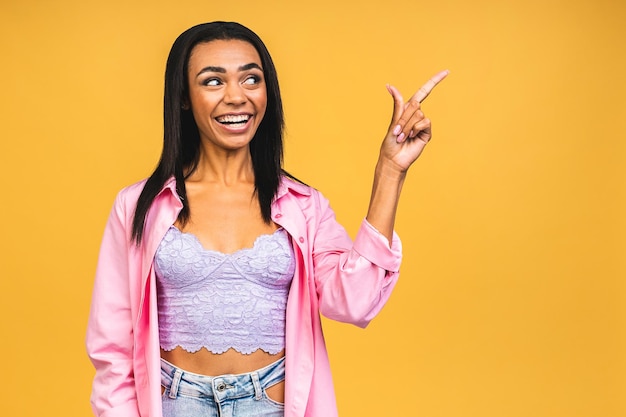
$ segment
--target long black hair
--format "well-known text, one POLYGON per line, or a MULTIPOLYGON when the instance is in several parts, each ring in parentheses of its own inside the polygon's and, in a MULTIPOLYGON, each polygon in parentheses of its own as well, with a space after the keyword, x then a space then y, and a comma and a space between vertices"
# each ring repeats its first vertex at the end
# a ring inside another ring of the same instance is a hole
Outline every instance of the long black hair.
POLYGON ((133 219, 132 240, 137 244, 141 243, 144 232, 146 216, 154 200, 166 182, 173 176, 176 181, 177 193, 184 205, 177 219, 184 225, 189 219, 190 213, 184 180, 196 170, 199 159, 200 137, 192 112, 183 108, 189 97, 188 84, 188 61, 193 48, 198 44, 218 40, 241 40, 250 43, 258 52, 262 64, 267 92, 267 105, 265 115, 249 145, 255 178, 255 193, 259 201, 263 220, 269 224, 271 217, 271 204, 277 192, 282 173, 284 116, 276 69, 267 48, 259 37, 252 31, 239 23, 231 22, 211 22, 197 25, 188 29, 177 38, 170 51, 166 65, 164 99, 164 128, 163 149, 158 165, 145 184, 137 203, 133 219))

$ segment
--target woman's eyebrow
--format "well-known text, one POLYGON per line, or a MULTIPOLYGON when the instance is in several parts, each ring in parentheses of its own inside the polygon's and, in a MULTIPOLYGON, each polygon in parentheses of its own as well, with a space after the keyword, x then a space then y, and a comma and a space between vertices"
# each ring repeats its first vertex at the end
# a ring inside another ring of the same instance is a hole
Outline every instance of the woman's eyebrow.
POLYGON ((237 69, 240 71, 246 71, 254 68, 258 69, 262 71, 262 68, 256 63, 250 63, 241 66, 237 69))
MULTIPOLYGON (((207 66, 202 69, 196 76, 196 77, 206 72, 226 73, 226 69, 222 67, 214 66, 207 66)), ((249 63, 239 67, 238 72, 245 71, 255 68, 261 70, 263 69, 256 63, 249 63)))

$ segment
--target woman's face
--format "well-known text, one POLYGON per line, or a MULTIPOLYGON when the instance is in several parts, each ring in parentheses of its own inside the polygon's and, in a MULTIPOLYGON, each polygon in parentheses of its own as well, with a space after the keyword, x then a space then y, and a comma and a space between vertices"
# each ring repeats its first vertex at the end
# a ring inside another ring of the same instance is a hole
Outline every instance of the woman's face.
POLYGON ((254 47, 250 43, 240 40, 216 40, 196 45, 192 50, 188 65, 189 95, 189 104, 199 130, 200 138, 203 144, 215 146, 228 150, 235 150, 248 146, 265 114, 267 103, 266 85, 259 55, 254 47))

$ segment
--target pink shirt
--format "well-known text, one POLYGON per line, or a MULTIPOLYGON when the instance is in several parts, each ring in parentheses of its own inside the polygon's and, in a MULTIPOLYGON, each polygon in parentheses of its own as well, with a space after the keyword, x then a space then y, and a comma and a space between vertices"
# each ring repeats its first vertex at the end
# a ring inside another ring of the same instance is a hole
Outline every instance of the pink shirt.
MULTIPOLYGON (((353 243, 341 225, 337 223, 326 199, 317 190, 284 178, 272 207, 272 219, 290 234, 296 257, 296 268, 287 303, 285 407, 285 417, 336 417, 337 412, 329 362, 321 328, 320 313, 329 318, 365 327, 383 307, 397 280, 401 257, 401 244, 395 232, 390 249, 387 239, 364 220, 353 243)), ((161 417, 160 358, 156 288, 153 260, 156 249, 169 227, 175 222, 182 205, 175 191, 175 183, 172 178, 164 187, 155 200, 147 216, 143 243, 138 247, 130 242, 134 207, 144 184, 140 182, 122 190, 117 197, 104 232, 97 269, 86 340, 88 354, 96 369, 91 400, 94 414, 104 417, 161 417)))

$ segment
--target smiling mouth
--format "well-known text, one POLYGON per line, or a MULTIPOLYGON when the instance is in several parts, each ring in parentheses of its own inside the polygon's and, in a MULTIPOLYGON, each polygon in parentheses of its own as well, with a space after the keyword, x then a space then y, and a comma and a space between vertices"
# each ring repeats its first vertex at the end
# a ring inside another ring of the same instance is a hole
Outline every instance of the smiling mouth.
POLYGON ((218 123, 232 127, 241 127, 245 126, 250 119, 252 115, 226 115, 215 118, 218 123))

